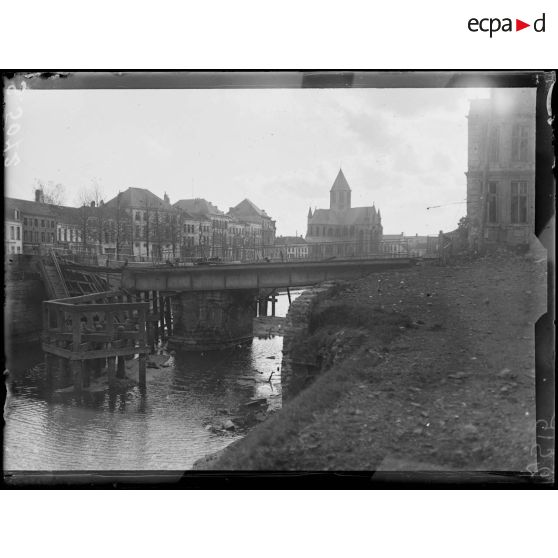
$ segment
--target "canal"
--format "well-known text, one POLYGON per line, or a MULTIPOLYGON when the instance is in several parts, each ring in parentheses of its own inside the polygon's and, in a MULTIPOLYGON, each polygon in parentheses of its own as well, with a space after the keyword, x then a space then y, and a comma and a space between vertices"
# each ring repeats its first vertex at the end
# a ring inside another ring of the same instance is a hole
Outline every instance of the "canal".
MULTIPOLYGON (((281 364, 283 337, 277 336, 270 338, 253 338, 252 342, 232 350, 201 353, 176 352, 174 366, 149 371, 145 393, 136 386, 118 394, 101 391, 78 401, 72 393, 64 394, 54 391, 47 383, 41 365, 43 355, 39 347, 30 346, 20 347, 9 357, 10 388, 4 411, 4 470, 189 470, 197 459, 221 449, 242 436, 255 421, 281 408, 281 364), (221 425, 231 419, 238 426, 233 430, 224 429, 221 425)), ((288 309, 287 295, 279 294, 276 314, 284 317, 288 309)), ((300 294, 300 290, 291 293, 292 300, 300 294)))

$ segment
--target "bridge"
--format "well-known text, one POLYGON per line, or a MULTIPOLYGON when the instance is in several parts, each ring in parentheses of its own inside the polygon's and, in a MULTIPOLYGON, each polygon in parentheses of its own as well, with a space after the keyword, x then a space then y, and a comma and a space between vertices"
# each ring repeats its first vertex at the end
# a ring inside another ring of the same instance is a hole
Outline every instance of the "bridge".
POLYGON ((198 265, 177 267, 165 266, 124 269, 122 273, 122 288, 134 291, 147 291, 152 290, 170 292, 217 291, 279 288, 307 286, 328 280, 356 278, 371 272, 408 267, 412 261, 408 258, 388 258, 335 259, 319 261, 269 262, 241 264, 198 265))
POLYGON ((371 273, 409 267, 413 261, 407 257, 371 257, 365 258, 333 259, 318 261, 297 261, 178 266, 136 267, 124 268, 122 272, 122 288, 136 295, 137 300, 160 300, 160 307, 170 309, 165 328, 170 346, 182 349, 202 351, 229 347, 250 339, 253 334, 253 319, 259 312, 265 315, 269 296, 273 299, 276 289, 307 286, 330 280, 354 279, 371 273))

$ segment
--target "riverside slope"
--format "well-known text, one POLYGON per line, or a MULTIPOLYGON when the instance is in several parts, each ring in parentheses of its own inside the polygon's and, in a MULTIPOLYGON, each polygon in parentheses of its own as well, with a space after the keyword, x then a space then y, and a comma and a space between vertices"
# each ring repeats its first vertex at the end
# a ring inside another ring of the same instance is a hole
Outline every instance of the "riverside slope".
POLYGON ((407 271, 377 273, 345 286, 316 311, 345 307, 337 324, 331 318, 314 332, 323 339, 336 339, 325 354, 340 350, 340 356, 334 354, 315 381, 286 404, 282 410, 219 454, 197 462, 195 469, 230 470, 456 470, 531 471, 535 460, 535 396, 534 323, 546 309, 546 259, 540 255, 516 256, 505 252, 444 266, 422 265, 407 271), (371 324, 347 323, 347 316, 369 314, 371 324), (389 317, 387 327, 382 327, 382 317, 389 317))

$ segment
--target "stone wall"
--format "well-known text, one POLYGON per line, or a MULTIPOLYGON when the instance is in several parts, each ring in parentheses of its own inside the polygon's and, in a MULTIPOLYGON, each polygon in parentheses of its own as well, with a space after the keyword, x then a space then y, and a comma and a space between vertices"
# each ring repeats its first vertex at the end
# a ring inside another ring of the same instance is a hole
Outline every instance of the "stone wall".
POLYGON ((5 260, 4 291, 4 327, 6 344, 16 344, 39 341, 42 328, 42 301, 46 299, 46 291, 36 267, 37 257, 25 255, 8 255, 5 260))
POLYGON ((281 371, 283 401, 296 394, 298 390, 296 387, 297 379, 307 375, 310 363, 304 362, 300 355, 294 356, 293 351, 294 344, 309 334, 309 324, 314 310, 319 303, 329 298, 338 291, 341 281, 327 281, 305 291, 292 303, 285 319, 284 329, 283 352, 281 371))
POLYGON ((244 290, 234 291, 212 291, 184 292, 171 298, 173 318, 173 334, 169 340, 169 346, 178 349, 196 351, 217 350, 231 347, 251 339, 253 335, 253 319, 256 313, 255 304, 257 296, 257 291, 244 290))

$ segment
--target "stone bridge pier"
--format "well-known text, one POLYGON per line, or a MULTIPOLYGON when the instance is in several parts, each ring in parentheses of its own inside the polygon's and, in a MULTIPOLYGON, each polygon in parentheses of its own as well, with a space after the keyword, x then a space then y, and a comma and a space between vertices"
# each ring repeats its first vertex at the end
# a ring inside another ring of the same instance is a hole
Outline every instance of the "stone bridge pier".
POLYGON ((173 296, 171 300, 173 317, 173 332, 169 339, 169 347, 183 350, 202 351, 222 349, 235 346, 252 338, 253 334, 253 319, 256 315, 256 309, 258 294, 258 290, 225 290, 221 291, 207 291, 183 292, 173 296))

